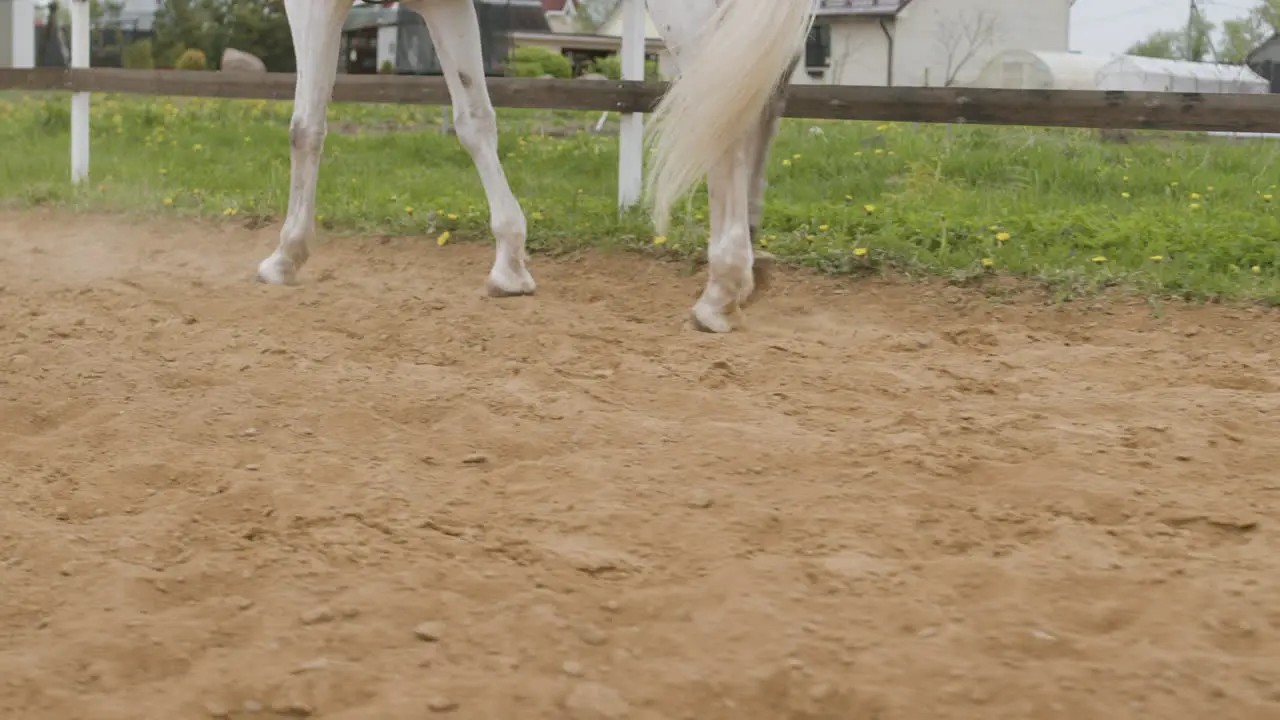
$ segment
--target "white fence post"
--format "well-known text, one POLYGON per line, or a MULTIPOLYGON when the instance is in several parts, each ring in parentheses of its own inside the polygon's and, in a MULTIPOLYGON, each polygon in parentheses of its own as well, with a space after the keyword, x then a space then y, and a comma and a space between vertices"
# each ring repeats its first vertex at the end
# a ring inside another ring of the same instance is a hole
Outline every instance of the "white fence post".
MULTIPOLYGON (((87 179, 89 173, 90 157, 90 92, 77 92, 72 95, 71 106, 71 178, 74 185, 87 179)), ((90 68, 90 3, 86 0, 73 0, 70 7, 71 21, 71 68, 90 68)))
MULTIPOLYGON (((640 200, 643 178, 643 113, 627 113, 622 116, 620 130, 618 201, 620 210, 632 207, 640 200)), ((623 80, 643 81, 645 72, 646 20, 646 0, 623 0, 625 4, 621 53, 623 80)))

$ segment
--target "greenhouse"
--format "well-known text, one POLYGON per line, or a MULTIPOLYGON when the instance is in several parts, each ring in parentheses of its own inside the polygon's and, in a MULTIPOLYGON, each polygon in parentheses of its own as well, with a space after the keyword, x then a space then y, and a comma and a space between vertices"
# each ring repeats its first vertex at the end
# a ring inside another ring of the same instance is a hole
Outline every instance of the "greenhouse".
POLYGON ((1267 93, 1271 90, 1268 81, 1246 66, 1169 60, 1124 55, 1115 58, 1099 71, 1097 85, 1102 90, 1202 93, 1267 93))
POLYGON ((995 56, 969 85, 975 87, 1038 90, 1097 90, 1097 74, 1112 58, 1104 56, 1096 56, 1065 52, 1048 52, 1017 50, 1008 50, 995 56))
POLYGON ((1167 60, 1125 55, 1111 57, 1062 52, 1043 52, 1019 50, 1009 50, 995 56, 969 85, 975 87, 1035 90, 1088 90, 1217 93, 1269 93, 1269 82, 1246 66, 1167 60))

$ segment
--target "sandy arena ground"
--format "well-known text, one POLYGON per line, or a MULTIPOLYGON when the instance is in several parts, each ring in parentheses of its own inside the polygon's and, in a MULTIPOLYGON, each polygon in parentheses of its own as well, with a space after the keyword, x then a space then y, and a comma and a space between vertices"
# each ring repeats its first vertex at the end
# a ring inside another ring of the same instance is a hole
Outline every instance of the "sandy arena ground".
POLYGON ((1280 318, 1243 308, 1171 309, 1160 319, 1143 303, 1050 307, 1026 299, 999 303, 970 290, 786 275, 750 316, 751 330, 728 337, 700 335, 683 324, 703 278, 642 258, 592 255, 570 262, 535 261, 538 298, 493 302, 480 294, 492 251, 486 246, 437 247, 420 239, 329 239, 318 246, 301 288, 269 288, 250 282, 255 263, 274 245, 276 228, 0 211, 0 717, 16 720, 171 720, 213 718, 687 720, 1263 719, 1280 718, 1280 318))

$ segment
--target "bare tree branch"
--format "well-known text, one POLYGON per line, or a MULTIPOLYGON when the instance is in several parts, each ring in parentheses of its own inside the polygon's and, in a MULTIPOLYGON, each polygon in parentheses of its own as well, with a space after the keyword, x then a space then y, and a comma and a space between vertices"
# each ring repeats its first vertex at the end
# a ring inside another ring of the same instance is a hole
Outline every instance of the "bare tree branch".
POLYGON ((985 10, 972 14, 966 14, 960 18, 958 22, 940 22, 939 35, 939 44, 946 55, 946 65, 944 73, 944 88, 952 86, 963 69, 984 48, 994 43, 997 34, 996 29, 997 18, 985 10))

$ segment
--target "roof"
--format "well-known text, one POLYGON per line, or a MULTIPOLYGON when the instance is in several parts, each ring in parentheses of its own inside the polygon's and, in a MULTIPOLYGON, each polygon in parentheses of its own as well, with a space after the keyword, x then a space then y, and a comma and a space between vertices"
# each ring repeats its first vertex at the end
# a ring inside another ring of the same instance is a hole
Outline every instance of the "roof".
POLYGON ((897 16, 912 0, 818 0, 818 5, 814 12, 819 17, 848 16, 897 16))
POLYGON ((1277 43, 1280 43, 1280 33, 1275 33, 1269 38, 1261 43, 1249 53, 1246 59, 1246 63, 1253 63, 1257 55, 1266 50, 1277 43))
MULTIPOLYGON (((493 17, 492 12, 502 17, 501 24, 508 31, 546 32, 550 30, 545 12, 542 7, 542 0, 478 0, 478 14, 482 23, 493 17)), ((400 21, 400 12, 413 12, 405 8, 363 3, 353 6, 344 24, 343 31, 348 32, 375 27, 399 25, 400 21)))

